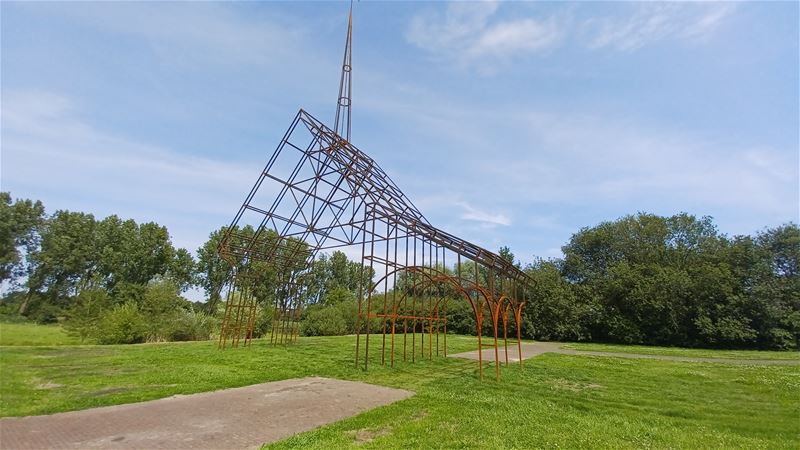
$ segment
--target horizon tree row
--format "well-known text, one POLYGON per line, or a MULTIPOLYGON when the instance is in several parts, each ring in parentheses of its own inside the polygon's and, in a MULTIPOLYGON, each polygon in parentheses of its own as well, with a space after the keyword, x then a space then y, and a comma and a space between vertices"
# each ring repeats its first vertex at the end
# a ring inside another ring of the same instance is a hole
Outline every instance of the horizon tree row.
MULTIPOLYGON (((538 282, 522 315, 522 336, 546 340, 585 340, 621 343, 729 348, 798 348, 800 344, 800 230, 794 222, 763 230, 752 236, 727 236, 719 232, 711 217, 698 218, 684 212, 668 217, 639 213, 578 230, 562 248, 564 258, 536 259, 523 269, 538 282)), ((206 337, 213 333, 222 303, 219 292, 229 276, 230 266, 217 255, 217 247, 227 228, 215 229, 195 254, 173 246, 167 228, 152 222, 139 224, 114 215, 98 220, 91 214, 59 210, 48 216, 41 202, 24 199, 12 200, 10 193, 0 191, 0 283, 4 286, 0 314, 7 319, 14 316, 45 323, 64 321, 77 334, 100 342, 162 340, 206 337), (203 289, 207 301, 193 303, 180 296, 193 286, 203 289), (167 330, 166 323, 184 324, 180 330, 167 330), (98 336, 104 333, 118 336, 109 340, 98 336)), ((375 274, 361 268, 361 261, 350 261, 342 251, 318 257, 305 281, 308 306, 301 316, 301 332, 308 335, 355 333, 358 287, 371 281, 375 274)), ((268 332, 278 275, 252 266, 253 290, 259 292, 257 333, 268 332)), ((475 319, 464 302, 453 301, 448 308, 448 332, 477 334, 475 319)), ((499 250, 502 257, 521 266, 508 247, 499 250)), ((456 266, 438 268, 455 274, 456 266)), ((247 226, 240 233, 253 233, 247 226)))

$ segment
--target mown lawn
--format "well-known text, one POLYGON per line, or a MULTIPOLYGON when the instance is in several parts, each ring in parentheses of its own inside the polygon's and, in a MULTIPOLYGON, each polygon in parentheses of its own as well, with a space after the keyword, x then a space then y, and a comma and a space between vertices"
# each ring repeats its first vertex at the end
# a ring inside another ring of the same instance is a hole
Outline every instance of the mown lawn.
MULTIPOLYGON (((326 338, 301 338, 296 347, 274 347, 257 340, 252 348, 218 351, 214 342, 114 346, 0 347, 0 416, 40 414, 137 401, 311 375, 363 381, 414 390, 414 397, 277 443, 274 448, 454 448, 639 448, 643 447, 722 448, 796 448, 800 445, 799 366, 747 366, 712 363, 695 363, 547 354, 527 361, 523 370, 516 365, 503 370, 501 382, 478 381, 476 361, 444 358, 381 368, 377 351, 368 373, 353 367, 354 340, 351 336, 326 338)), ((474 337, 450 337, 448 347, 451 353, 472 349, 474 337)))
POLYGON ((80 344, 80 340, 76 337, 67 334, 60 325, 41 325, 29 323, 0 323, 0 346, 24 345, 29 346, 33 345, 37 346, 46 345, 73 345, 80 344))
POLYGON ((800 360, 800 352, 794 351, 770 351, 748 350, 725 350, 693 349, 674 347, 640 346, 638 345, 623 345, 588 343, 571 343, 563 346, 563 348, 569 349, 589 351, 612 352, 688 357, 711 358, 720 358, 753 359, 753 360, 764 359, 800 360))

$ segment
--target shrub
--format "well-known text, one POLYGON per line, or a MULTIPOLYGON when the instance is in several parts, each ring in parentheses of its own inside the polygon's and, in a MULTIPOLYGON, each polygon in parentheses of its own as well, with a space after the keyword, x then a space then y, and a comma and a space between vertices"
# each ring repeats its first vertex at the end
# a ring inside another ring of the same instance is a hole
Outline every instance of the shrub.
POLYGON ((333 306, 312 305, 306 309, 301 325, 301 330, 304 335, 309 336, 323 336, 342 335, 347 332, 347 325, 339 309, 333 306))
MULTIPOLYGON (((307 336, 322 336, 356 334, 358 305, 357 300, 351 296, 331 305, 318 304, 309 306, 301 316, 301 332, 307 336)), ((374 317, 371 321, 371 333, 381 329, 382 323, 380 319, 374 317)), ((366 331, 366 322, 361 320, 359 326, 361 334, 366 331)), ((387 321, 387 326, 391 322, 387 321)))
POLYGON ((179 310, 174 315, 169 336, 170 341, 185 341, 206 340, 210 339, 217 327, 217 322, 215 318, 202 312, 193 311, 179 310))
POLYGON ((253 336, 255 338, 263 337, 271 331, 273 318, 274 308, 271 306, 259 306, 256 315, 256 319, 254 327, 253 336))
POLYGON ((147 326, 144 318, 134 303, 127 303, 117 306, 103 315, 98 325, 97 334, 97 339, 100 344, 123 344, 140 343, 145 341, 147 330, 147 326))
POLYGON ((40 324, 50 324, 57 323, 59 319, 63 314, 64 312, 60 306, 54 304, 41 302, 43 303, 37 303, 34 308, 30 308, 28 318, 40 324))
POLYGON ((103 314, 107 312, 110 307, 110 298, 105 290, 99 289, 83 290, 76 298, 74 305, 68 310, 64 327, 69 334, 78 336, 82 342, 88 339, 97 339, 99 335, 98 325, 103 314))
MULTIPOLYGON (((358 310, 358 305, 357 300, 353 297, 349 298, 336 304, 334 308, 335 308, 345 324, 345 332, 342 334, 352 334, 356 333, 356 324, 358 320, 357 316, 358 310)), ((364 321, 360 324, 361 332, 364 332, 366 328, 364 321)))
POLYGON ((191 320, 180 316, 184 312, 184 307, 190 307, 189 302, 180 297, 177 286, 172 281, 160 279, 149 283, 145 288, 141 303, 141 312, 146 318, 147 332, 146 339, 151 342, 168 340, 174 331, 181 331, 175 329, 180 319, 191 320))
POLYGON ((20 305, 24 300, 26 293, 21 291, 15 291, 8 293, 0 299, 0 321, 7 323, 19 323, 29 321, 26 317, 22 316, 19 312, 20 305))
MULTIPOLYGON (((474 312, 471 306, 465 298, 455 298, 447 302, 447 329, 448 333, 452 333, 472 335, 477 335, 477 325, 474 312)), ((491 321, 490 316, 487 321, 491 321)), ((483 322, 487 322, 486 318, 483 322)))

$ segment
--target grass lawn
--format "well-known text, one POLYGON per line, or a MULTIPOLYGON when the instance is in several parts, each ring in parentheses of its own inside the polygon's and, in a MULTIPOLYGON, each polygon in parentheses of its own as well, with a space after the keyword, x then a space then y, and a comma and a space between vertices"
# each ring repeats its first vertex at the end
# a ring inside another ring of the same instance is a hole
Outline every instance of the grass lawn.
POLYGON ((664 347, 629 345, 599 344, 593 343, 571 343, 563 346, 564 349, 569 349, 589 351, 612 352, 688 357, 750 359, 754 360, 763 359, 769 359, 796 360, 800 359, 800 352, 794 351, 770 351, 748 350, 725 350, 693 349, 674 347, 664 347))
POLYGON ((40 325, 29 323, 0 323, 0 345, 5 346, 20 345, 29 346, 33 345, 37 346, 46 345, 75 345, 80 344, 80 340, 76 337, 68 335, 60 325, 40 325))
MULTIPOLYGON (((447 448, 534 448, 539 447, 604 448, 678 447, 687 448, 798 448, 800 444, 800 366, 760 366, 678 362, 548 354, 527 361, 523 370, 516 365, 503 370, 500 384, 490 378, 478 381, 476 361, 446 358, 381 368, 377 350, 368 373, 353 368, 354 340, 350 337, 301 338, 295 347, 273 347, 262 341, 255 341, 252 348, 218 351, 214 342, 114 346, 0 347, 0 416, 40 414, 130 402, 313 375, 361 381, 413 390, 416 396, 277 443, 274 448, 447 448)), ((450 337, 447 344, 451 353, 474 349, 474 337, 450 337)))

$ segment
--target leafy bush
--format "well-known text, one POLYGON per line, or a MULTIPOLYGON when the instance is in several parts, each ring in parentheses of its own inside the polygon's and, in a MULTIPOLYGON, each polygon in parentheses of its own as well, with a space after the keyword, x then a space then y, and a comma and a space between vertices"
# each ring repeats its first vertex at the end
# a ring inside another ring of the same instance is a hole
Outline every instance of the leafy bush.
POLYGON ((182 310, 179 310, 174 314, 169 335, 170 341, 185 341, 208 340, 218 327, 217 319, 202 312, 182 310))
POLYGON ((16 324, 25 323, 29 322, 28 318, 24 316, 17 314, 13 313, 5 314, 0 313, 0 323, 5 323, 16 324))
POLYGON ((7 323, 19 323, 28 321, 28 319, 19 313, 20 304, 24 301, 25 293, 21 291, 16 291, 8 293, 0 299, 0 321, 7 323))
POLYGON ((101 317, 107 312, 110 307, 110 298, 106 291, 102 289, 83 290, 77 297, 73 306, 68 310, 64 327, 69 334, 77 336, 84 342, 88 339, 96 339, 100 336, 98 328, 101 317))
POLYGON ((148 328, 144 317, 134 303, 127 303, 117 306, 102 316, 97 328, 97 339, 100 344, 128 344, 144 342, 148 332, 148 328))
POLYGON ((253 336, 257 338, 266 336, 271 331, 272 327, 274 308, 271 306, 267 307, 263 306, 259 306, 256 313, 256 319, 254 327, 253 336))
POLYGON ((63 309, 59 306, 52 303, 39 302, 28 310, 28 318, 40 324, 50 324, 57 323, 64 313, 63 309))
POLYGON ((180 326, 177 321, 185 318, 182 314, 191 306, 189 302, 180 297, 177 286, 170 280, 163 279, 153 281, 146 286, 141 303, 141 312, 147 319, 147 342, 156 342, 168 340, 174 332, 181 333, 181 329, 175 331, 175 326, 180 326))
MULTIPOLYGON (((337 303, 328 305, 317 304, 309 306, 301 316, 301 332, 307 336, 323 336, 355 334, 357 325, 359 323, 359 332, 364 333, 366 329, 366 322, 358 319, 358 302, 351 294, 348 299, 343 299, 337 303)), ((381 328, 381 319, 372 319, 370 324, 372 332, 381 328)))
POLYGON ((347 324, 342 316, 341 312, 337 307, 333 306, 312 305, 306 309, 301 325, 301 330, 304 335, 309 336, 323 336, 342 335, 347 333, 347 324))
POLYGON ((448 333, 466 334, 471 335, 476 335, 477 324, 475 319, 475 315, 473 310, 467 299, 462 297, 450 300, 447 304, 447 329, 448 333))
MULTIPOLYGON (((358 315, 358 302, 352 294, 349 298, 335 304, 334 308, 342 319, 345 325, 345 332, 342 334, 352 334, 356 333, 356 324, 358 320, 357 313, 358 315)), ((363 321, 360 325, 360 332, 365 332, 365 324, 363 321)))

